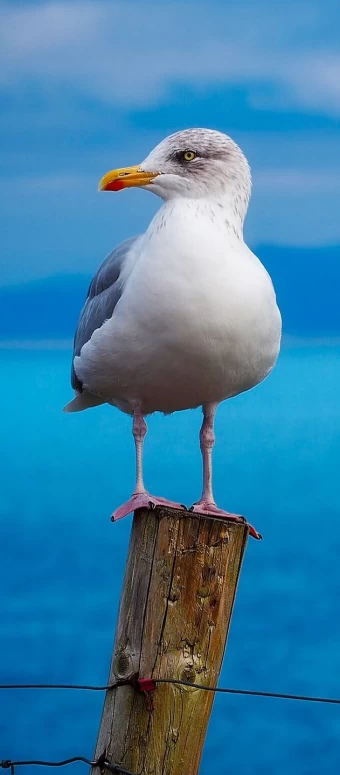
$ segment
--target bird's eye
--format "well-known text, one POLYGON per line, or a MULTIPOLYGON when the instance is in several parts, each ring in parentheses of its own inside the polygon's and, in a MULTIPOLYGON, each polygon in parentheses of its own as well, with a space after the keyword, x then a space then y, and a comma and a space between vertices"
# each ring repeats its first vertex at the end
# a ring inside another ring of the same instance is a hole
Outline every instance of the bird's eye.
POLYGON ((183 159, 187 162, 189 162, 195 159, 197 155, 194 151, 193 151, 188 150, 183 153, 183 159))

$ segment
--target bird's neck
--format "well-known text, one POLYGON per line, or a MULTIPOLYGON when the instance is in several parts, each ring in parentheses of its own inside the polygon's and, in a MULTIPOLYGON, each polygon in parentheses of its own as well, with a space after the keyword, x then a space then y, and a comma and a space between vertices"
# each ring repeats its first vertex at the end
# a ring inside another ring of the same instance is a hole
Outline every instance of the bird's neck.
POLYGON ((165 201, 158 213, 156 217, 159 222, 165 224, 166 222, 185 219, 196 222, 196 228, 199 223, 206 222, 207 226, 229 235, 234 239, 243 241, 243 226, 248 204, 249 198, 244 198, 240 192, 236 197, 229 194, 224 194, 219 197, 195 198, 180 197, 165 201))

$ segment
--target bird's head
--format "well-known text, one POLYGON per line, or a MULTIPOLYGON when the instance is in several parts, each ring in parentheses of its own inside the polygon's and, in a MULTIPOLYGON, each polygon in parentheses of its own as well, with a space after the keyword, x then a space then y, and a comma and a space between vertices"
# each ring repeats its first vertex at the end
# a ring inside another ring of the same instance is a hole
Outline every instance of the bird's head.
POLYGON ((125 188, 138 186, 154 192, 164 200, 186 197, 192 199, 206 198, 216 201, 235 198, 246 207, 250 196, 251 181, 250 170, 247 160, 238 145, 228 136, 218 131, 200 128, 183 130, 169 136, 156 146, 141 164, 135 166, 112 170, 103 177, 99 184, 99 190, 104 191, 112 190, 117 191, 125 188))

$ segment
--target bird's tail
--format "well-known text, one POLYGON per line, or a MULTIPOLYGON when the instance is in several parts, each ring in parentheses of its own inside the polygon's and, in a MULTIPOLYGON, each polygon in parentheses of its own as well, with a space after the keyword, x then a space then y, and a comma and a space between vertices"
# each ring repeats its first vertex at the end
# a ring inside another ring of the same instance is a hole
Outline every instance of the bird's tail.
POLYGON ((66 405, 62 410, 67 413, 83 411, 89 408, 97 406, 102 404, 106 402, 105 400, 91 393, 84 390, 82 393, 77 394, 73 400, 66 405))

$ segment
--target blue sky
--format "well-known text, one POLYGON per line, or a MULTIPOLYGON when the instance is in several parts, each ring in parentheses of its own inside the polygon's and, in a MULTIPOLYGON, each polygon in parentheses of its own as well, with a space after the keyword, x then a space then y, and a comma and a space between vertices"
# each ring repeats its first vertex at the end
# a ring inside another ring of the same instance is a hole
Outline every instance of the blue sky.
POLYGON ((128 191, 119 195, 97 194, 97 181, 108 168, 140 161, 155 143, 170 132, 190 125, 216 127, 231 134, 245 150, 253 170, 254 191, 246 226, 246 238, 253 246, 268 243, 283 245, 327 245, 340 243, 339 199, 340 195, 340 49, 339 45, 340 5, 336 0, 285 0, 211 0, 207 2, 175 0, 64 0, 27 2, 11 0, 0 7, 1 183, 1 284, 16 283, 65 272, 90 273, 119 240, 144 228, 159 202, 144 191, 128 191))

